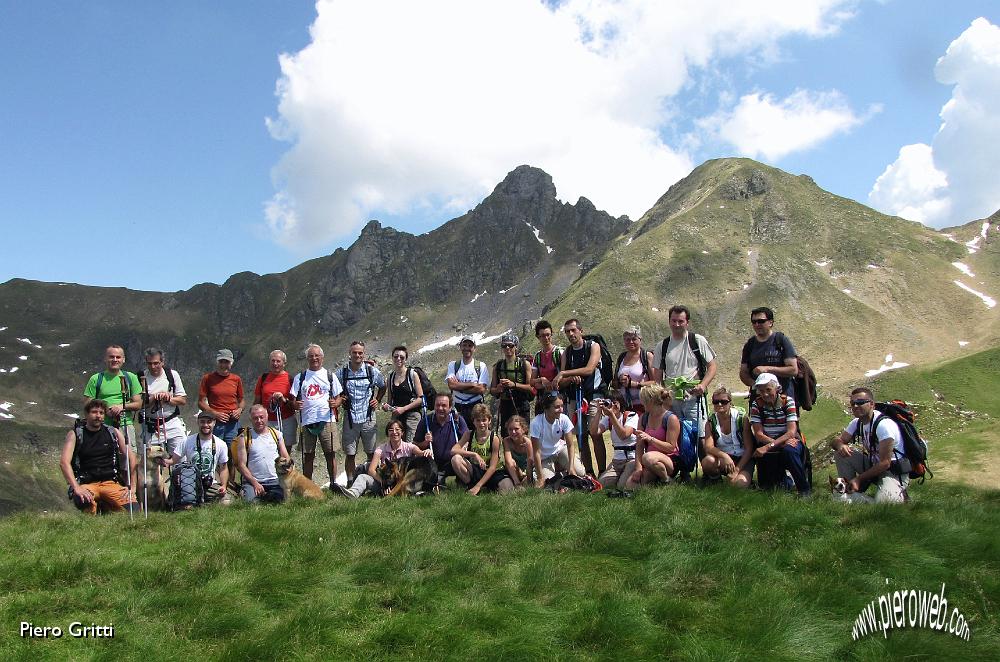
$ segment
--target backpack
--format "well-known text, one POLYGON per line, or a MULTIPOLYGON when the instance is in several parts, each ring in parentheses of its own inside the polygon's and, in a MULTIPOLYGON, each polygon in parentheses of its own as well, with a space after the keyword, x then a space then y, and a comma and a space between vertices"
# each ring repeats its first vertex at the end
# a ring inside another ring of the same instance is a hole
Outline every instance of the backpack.
MULTIPOLYGON (((436 390, 423 368, 416 366, 409 368, 410 372, 416 374, 422 389, 424 397, 424 402, 428 403, 432 406, 437 394, 436 390)), ((412 375, 408 374, 408 379, 410 382, 411 390, 416 391, 413 388, 412 375)))
MULTIPOLYGON (((451 367, 456 377, 459 370, 464 364, 464 359, 460 357, 458 360, 449 363, 449 367, 451 367)), ((477 383, 481 372, 487 367, 484 361, 478 361, 478 369, 476 370, 477 378, 477 383)), ((482 396, 475 396, 472 402, 466 403, 470 405, 476 403, 484 401, 482 396)), ((474 370, 476 367, 477 361, 473 359, 471 364, 474 370)))
MULTIPOLYGON (((129 372, 123 369, 119 375, 122 385, 122 404, 124 409, 124 405, 131 401, 131 382, 129 378, 129 372)), ((95 386, 95 393, 94 398, 101 399, 100 394, 101 386, 104 380, 104 375, 102 370, 98 375, 95 386)), ((126 416, 127 412, 123 409, 121 416, 122 419, 126 416)))
MULTIPOLYGON (((796 359, 797 372, 792 379, 795 392, 796 403, 801 410, 810 411, 815 403, 818 396, 816 375, 805 358, 797 354, 796 359)), ((776 332, 776 344, 781 354, 784 354, 784 333, 776 332)))
MULTIPOLYGON (((679 459, 680 471, 687 477, 692 473, 696 473, 698 462, 698 448, 700 437, 697 420, 677 417, 680 423, 680 432, 678 438, 679 459)), ((662 424, 665 430, 670 417, 677 415, 668 409, 664 414, 662 424)), ((640 424, 643 429, 647 427, 649 420, 649 413, 645 412, 641 417, 640 424)))
MULTIPOLYGON (((229 480, 230 488, 237 491, 241 488, 243 481, 243 475, 238 471, 236 462, 238 445, 242 440, 245 444, 245 448, 247 453, 247 462, 249 462, 249 452, 252 442, 252 435, 251 433, 252 427, 240 428, 230 445, 229 451, 229 458, 227 464, 229 472, 229 480), (239 483, 236 482, 239 475, 239 483)), ((276 430, 270 426, 266 426, 276 444, 278 443, 278 435, 276 430)), ((196 438, 195 444, 198 449, 200 441, 196 438)))
MULTIPOLYGON (((176 395, 176 389, 173 371, 164 364, 162 368, 166 376, 168 384, 168 392, 172 395, 176 395)), ((163 419, 164 423, 181 415, 181 407, 178 405, 172 405, 176 408, 172 414, 163 419)), ((145 371, 139 371, 137 375, 141 383, 144 387, 144 400, 148 395, 148 388, 145 388, 145 371)), ((150 423, 147 420, 147 429, 150 423)), ((99 376, 98 388, 99 388, 100 378, 99 376)))
MULTIPOLYGON (((747 418, 745 410, 740 407, 733 407, 737 415, 736 420, 736 427, 733 432, 741 446, 744 442, 744 428, 747 418)), ((714 412, 709 415, 708 419, 711 426, 716 445, 722 434, 719 425, 719 418, 717 413, 714 412)))
MULTIPOLYGON (((640 362, 643 370, 643 374, 647 376, 647 379, 650 376, 648 352, 644 348, 640 352, 640 362)), ((617 382, 618 375, 622 364, 627 355, 627 351, 623 351, 618 357, 615 363, 614 372, 614 378, 617 382)))
MULTIPOLYGON (((345 366, 341 368, 340 379, 343 389, 344 401, 343 405, 346 413, 348 426, 353 428, 353 424, 350 389, 348 387, 348 378, 347 373, 349 366, 345 366)), ((369 383, 368 388, 370 394, 374 395, 374 370, 371 364, 364 362, 365 373, 365 377, 369 383)), ((367 414, 367 418, 371 418, 374 410, 373 406, 369 405, 367 414)), ((354 381, 361 379, 356 377, 354 381)))
POLYGON ((591 476, 587 475, 581 477, 562 472, 558 472, 546 480, 544 488, 556 493, 564 493, 568 491, 580 491, 590 493, 603 489, 602 484, 591 476))
MULTIPOLYGON (((707 362, 701 352, 695 333, 689 331, 687 335, 689 348, 695 357, 697 365, 697 378, 702 381, 705 376, 707 368, 707 362)), ((669 337, 660 343, 660 368, 663 380, 667 378, 666 371, 666 354, 669 337)))
MULTIPOLYGON (((894 400, 875 404, 875 411, 880 414, 874 419, 872 426, 872 434, 876 430, 880 421, 884 419, 892 420, 898 425, 903 441, 905 459, 909 461, 909 466, 908 476, 912 479, 919 479, 922 484, 926 477, 933 478, 933 474, 927 463, 928 453, 927 445, 920 435, 914 423, 915 415, 911 407, 905 402, 901 400, 894 400)), ((889 467, 892 472, 900 475, 901 469, 899 462, 898 451, 893 448, 895 468, 889 467)), ((856 435, 861 436, 860 423, 856 435)))
POLYGON ((597 342, 600 348, 601 360, 598 366, 600 377, 600 383, 595 386, 595 393, 606 395, 614 377, 612 358, 608 349, 608 346, 602 335, 596 334, 588 334, 583 336, 588 358, 591 350, 591 342, 597 342))

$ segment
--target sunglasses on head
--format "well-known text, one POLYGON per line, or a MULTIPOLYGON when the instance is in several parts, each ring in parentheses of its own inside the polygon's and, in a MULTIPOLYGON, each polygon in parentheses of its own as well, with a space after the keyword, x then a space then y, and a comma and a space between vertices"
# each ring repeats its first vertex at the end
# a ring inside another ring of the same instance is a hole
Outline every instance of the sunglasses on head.
POLYGON ((855 399, 857 400, 852 400, 850 404, 853 406, 862 406, 871 402, 873 402, 869 399, 855 399))
POLYGON ((729 399, 713 399, 711 404, 718 406, 723 406, 729 404, 730 404, 731 400, 729 399))

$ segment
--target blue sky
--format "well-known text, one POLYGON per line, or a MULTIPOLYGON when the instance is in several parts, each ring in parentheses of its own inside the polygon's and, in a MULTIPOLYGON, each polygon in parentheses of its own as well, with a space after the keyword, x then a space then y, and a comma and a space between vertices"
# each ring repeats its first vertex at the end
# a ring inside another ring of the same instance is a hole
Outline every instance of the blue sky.
POLYGON ((375 3, 233 0, 213 3, 21 2, 6 5, 0 25, 2 120, 0 127, 0 215, 5 237, 0 282, 14 277, 160 290, 182 289, 241 271, 275 272, 350 244, 369 217, 412 232, 424 232, 474 206, 511 169, 526 162, 551 172, 562 200, 584 195, 609 212, 637 217, 690 168, 710 158, 745 154, 794 173, 807 173, 829 191, 938 227, 987 215, 1000 207, 994 177, 1000 164, 976 146, 996 144, 1000 7, 994 2, 911 2, 677 3, 604 2, 375 3), (949 102, 948 131, 939 133, 942 107, 949 102))

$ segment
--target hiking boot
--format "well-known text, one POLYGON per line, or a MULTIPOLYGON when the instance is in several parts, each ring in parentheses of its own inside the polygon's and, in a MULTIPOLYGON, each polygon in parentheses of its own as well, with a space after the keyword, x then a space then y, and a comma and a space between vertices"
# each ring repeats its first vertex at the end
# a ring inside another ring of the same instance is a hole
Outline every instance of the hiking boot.
POLYGON ((351 499, 355 499, 359 498, 359 495, 355 494, 352 490, 338 483, 331 482, 331 490, 347 498, 351 499))

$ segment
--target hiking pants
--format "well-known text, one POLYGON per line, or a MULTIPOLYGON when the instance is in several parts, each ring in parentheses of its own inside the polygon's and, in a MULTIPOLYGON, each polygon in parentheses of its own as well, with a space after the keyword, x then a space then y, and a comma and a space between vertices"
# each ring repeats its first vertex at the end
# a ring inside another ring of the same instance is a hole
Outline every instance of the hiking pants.
POLYGON ((770 451, 757 461, 758 486, 764 489, 772 489, 783 486, 785 481, 785 470, 791 475, 798 493, 804 495, 810 493, 810 488, 805 463, 805 450, 802 441, 798 441, 794 447, 787 443, 777 450, 770 451))

